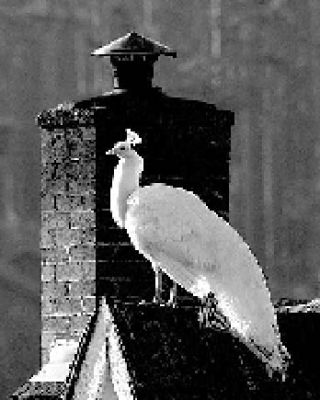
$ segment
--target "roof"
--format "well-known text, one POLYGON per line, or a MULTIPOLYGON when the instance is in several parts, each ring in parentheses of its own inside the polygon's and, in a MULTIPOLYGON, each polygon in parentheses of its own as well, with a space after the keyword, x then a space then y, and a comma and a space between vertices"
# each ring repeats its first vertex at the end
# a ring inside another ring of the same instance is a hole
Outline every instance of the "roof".
POLYGON ((176 52, 168 47, 158 42, 142 36, 134 32, 130 32, 124 36, 117 39, 113 41, 108 44, 94 50, 90 55, 99 56, 126 55, 126 54, 135 55, 145 55, 164 54, 164 55, 176 57, 176 52))

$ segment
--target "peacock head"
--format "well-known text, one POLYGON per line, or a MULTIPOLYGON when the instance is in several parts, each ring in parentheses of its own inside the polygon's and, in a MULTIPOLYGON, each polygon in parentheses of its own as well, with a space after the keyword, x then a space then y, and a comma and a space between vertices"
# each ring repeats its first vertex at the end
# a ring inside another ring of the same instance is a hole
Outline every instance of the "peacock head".
POLYGON ((137 157, 137 154, 133 148, 134 145, 142 142, 141 138, 138 135, 138 134, 133 131, 129 129, 126 129, 127 133, 127 139, 124 141, 117 142, 112 149, 106 151, 106 155, 116 155, 120 158, 125 158, 125 159, 137 157))

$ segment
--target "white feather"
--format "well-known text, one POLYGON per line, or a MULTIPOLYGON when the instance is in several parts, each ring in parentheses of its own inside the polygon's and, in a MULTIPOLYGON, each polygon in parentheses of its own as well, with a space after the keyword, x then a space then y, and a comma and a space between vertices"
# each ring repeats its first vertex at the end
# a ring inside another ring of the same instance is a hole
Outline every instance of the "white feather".
POLYGON ((281 342, 275 313, 261 268, 247 245, 237 232, 222 218, 212 211, 194 194, 180 188, 175 188, 160 184, 154 184, 143 188, 139 187, 139 177, 142 170, 141 157, 131 148, 128 157, 124 155, 115 171, 111 192, 111 211, 115 220, 121 227, 125 227, 135 248, 155 265, 159 265, 172 279, 194 295, 200 297, 206 296, 209 292, 213 292, 218 302, 219 308, 228 319, 232 330, 240 338, 264 361, 271 372, 275 370, 284 371, 287 365, 288 352, 281 342))
POLYGON ((127 137, 126 141, 134 145, 134 144, 138 144, 142 142, 142 140, 137 133, 133 131, 130 129, 126 129, 127 135, 127 137))

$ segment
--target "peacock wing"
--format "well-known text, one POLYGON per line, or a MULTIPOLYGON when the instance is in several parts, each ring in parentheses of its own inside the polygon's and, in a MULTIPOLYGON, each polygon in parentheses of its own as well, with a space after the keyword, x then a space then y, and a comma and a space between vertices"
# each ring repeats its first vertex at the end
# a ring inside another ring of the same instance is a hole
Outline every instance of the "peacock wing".
POLYGON ((276 325, 273 308, 262 271, 251 251, 238 233, 222 218, 212 211, 196 196, 192 193, 179 188, 175 188, 159 184, 155 184, 150 186, 138 189, 129 199, 125 225, 132 242, 136 249, 153 263, 157 263, 173 280, 190 292, 199 297, 206 296, 210 291, 215 293, 219 306, 232 323, 233 327, 244 335, 261 335, 264 342, 267 336, 271 343, 274 339, 274 326, 276 325))
POLYGON ((140 188, 129 198, 125 226, 135 248, 154 264, 158 264, 172 279, 194 295, 200 297, 206 296, 209 292, 213 292, 218 302, 218 306, 229 321, 233 331, 248 344, 251 349, 259 349, 259 354, 262 349, 271 356, 264 356, 272 370, 282 367, 285 362, 282 354, 279 350, 281 343, 276 318, 264 276, 256 259, 240 235, 222 218, 212 211, 194 194, 179 188, 173 188, 158 183, 148 187, 140 188))
POLYGON ((207 275, 215 272, 217 265, 214 258, 214 253, 210 249, 210 240, 199 217, 194 200, 189 192, 159 184, 155 184, 148 187, 141 188, 134 193, 129 200, 125 226, 135 248, 153 263, 157 263, 172 279, 193 294, 198 295, 199 280, 203 281, 203 296, 214 289, 209 286, 207 275))

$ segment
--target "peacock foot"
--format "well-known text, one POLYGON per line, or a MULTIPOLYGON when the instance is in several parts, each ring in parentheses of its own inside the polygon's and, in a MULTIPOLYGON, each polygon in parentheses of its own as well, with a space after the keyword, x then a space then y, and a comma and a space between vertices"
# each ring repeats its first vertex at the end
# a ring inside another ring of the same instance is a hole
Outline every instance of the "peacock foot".
POLYGON ((175 282, 173 286, 170 290, 170 296, 168 301, 167 304, 172 307, 176 307, 178 303, 177 289, 177 285, 175 282))
POLYGON ((154 304, 163 305, 165 304, 165 301, 163 300, 161 295, 157 293, 154 296, 152 301, 154 304))

